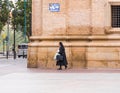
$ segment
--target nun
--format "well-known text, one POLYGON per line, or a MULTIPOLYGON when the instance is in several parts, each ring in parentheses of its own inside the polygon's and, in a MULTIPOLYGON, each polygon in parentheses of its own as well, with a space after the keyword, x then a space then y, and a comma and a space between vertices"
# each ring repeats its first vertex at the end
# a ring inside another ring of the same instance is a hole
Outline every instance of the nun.
POLYGON ((66 67, 64 68, 67 69, 68 62, 67 61, 65 50, 64 46, 62 42, 59 42, 59 48, 58 52, 62 57, 63 55, 63 59, 61 60, 57 60, 56 65, 57 66, 59 66, 58 70, 62 70, 62 66, 66 67))

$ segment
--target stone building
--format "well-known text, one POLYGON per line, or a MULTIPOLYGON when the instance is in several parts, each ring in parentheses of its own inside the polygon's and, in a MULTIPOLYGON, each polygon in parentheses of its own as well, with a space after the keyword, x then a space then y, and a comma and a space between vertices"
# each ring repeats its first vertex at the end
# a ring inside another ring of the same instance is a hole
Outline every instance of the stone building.
POLYGON ((28 62, 27 66, 29 67, 50 68, 56 68, 55 61, 53 58, 58 48, 58 45, 59 41, 62 41, 65 47, 68 61, 69 63, 69 68, 120 68, 120 0, 32 0, 32 35, 30 39, 28 55, 28 62))

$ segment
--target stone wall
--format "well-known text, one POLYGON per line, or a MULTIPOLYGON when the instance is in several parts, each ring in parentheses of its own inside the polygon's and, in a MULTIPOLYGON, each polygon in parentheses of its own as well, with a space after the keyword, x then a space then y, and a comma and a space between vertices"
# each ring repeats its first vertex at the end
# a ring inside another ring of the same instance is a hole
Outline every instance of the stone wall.
POLYGON ((120 68, 120 54, 119 56, 120 50, 120 39, 119 34, 120 36, 120 29, 118 28, 116 29, 111 27, 111 15, 110 13, 111 5, 116 4, 120 4, 120 0, 33 0, 32 17, 32 28, 33 36, 30 38, 31 42, 29 43, 28 60, 28 67, 52 68, 57 68, 54 60, 53 59, 54 55, 58 48, 58 44, 61 40, 65 46, 66 50, 67 57, 69 64, 69 68, 120 68), (60 11, 58 12, 51 12, 49 9, 49 4, 51 3, 59 3, 60 5, 60 11))
POLYGON ((104 35, 105 33, 106 28, 109 28, 110 24, 111 24, 108 18, 110 15, 110 14, 106 12, 110 12, 109 5, 111 3, 107 2, 110 0, 56 0, 33 0, 33 8, 32 10, 33 14, 32 18, 33 16, 33 35, 45 35, 43 36, 50 35, 57 35, 55 36, 62 35, 83 35, 104 35), (52 3, 59 3, 60 5, 60 12, 51 12, 49 9, 49 4, 52 3))
POLYGON ((87 58, 88 62, 87 67, 90 68, 120 68, 120 54, 119 56, 120 52, 120 48, 118 47, 114 48, 116 47, 108 47, 110 48, 106 47, 101 47, 95 48, 97 47, 90 47, 92 48, 88 48, 87 58))
MULTIPOLYGON (((48 68, 56 68, 56 61, 54 60, 54 56, 58 49, 58 42, 50 42, 46 41, 48 42, 35 43, 29 44, 28 59, 29 63, 28 61, 28 67, 33 67, 48 68)), ((63 43, 65 47, 67 59, 69 65, 67 66, 70 68, 86 68, 86 64, 87 66, 86 61, 87 63, 86 58, 87 60, 86 53, 86 47, 80 46, 82 45, 77 46, 76 44, 76 46, 72 46, 71 43, 66 43, 68 42, 63 41, 63 43)))

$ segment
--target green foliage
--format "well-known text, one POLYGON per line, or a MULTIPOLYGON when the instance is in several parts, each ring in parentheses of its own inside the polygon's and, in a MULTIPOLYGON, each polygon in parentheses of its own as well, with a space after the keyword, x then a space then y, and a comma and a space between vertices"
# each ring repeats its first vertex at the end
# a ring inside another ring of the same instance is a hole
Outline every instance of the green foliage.
POLYGON ((27 29, 26 34, 29 38, 30 34, 30 19, 31 21, 30 17, 31 9, 32 0, 27 0, 27 2, 24 2, 24 0, 18 0, 15 5, 14 10, 12 13, 13 16, 12 21, 13 26, 16 25, 17 29, 20 25, 22 27, 21 30, 23 32, 24 32, 25 20, 25 14, 26 12, 26 31, 27 29), (26 11, 25 12, 25 7, 26 7, 26 11))
POLYGON ((6 22, 7 22, 9 10, 8 10, 6 1, 2 2, 2 0, 0 0, 0 34, 1 32, 1 31, 6 22))
POLYGON ((13 2, 8 0, 3 0, 5 1, 0 0, 0 34, 3 28, 6 24, 8 20, 8 19, 10 16, 10 12, 13 6, 13 2))

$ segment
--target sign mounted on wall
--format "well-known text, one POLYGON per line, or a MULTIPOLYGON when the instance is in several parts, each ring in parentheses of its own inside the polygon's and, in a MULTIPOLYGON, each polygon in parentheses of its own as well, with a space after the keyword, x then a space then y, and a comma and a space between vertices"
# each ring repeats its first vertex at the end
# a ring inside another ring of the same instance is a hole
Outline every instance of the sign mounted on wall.
POLYGON ((49 3, 49 10, 52 12, 59 12, 60 10, 60 4, 58 3, 49 3))

